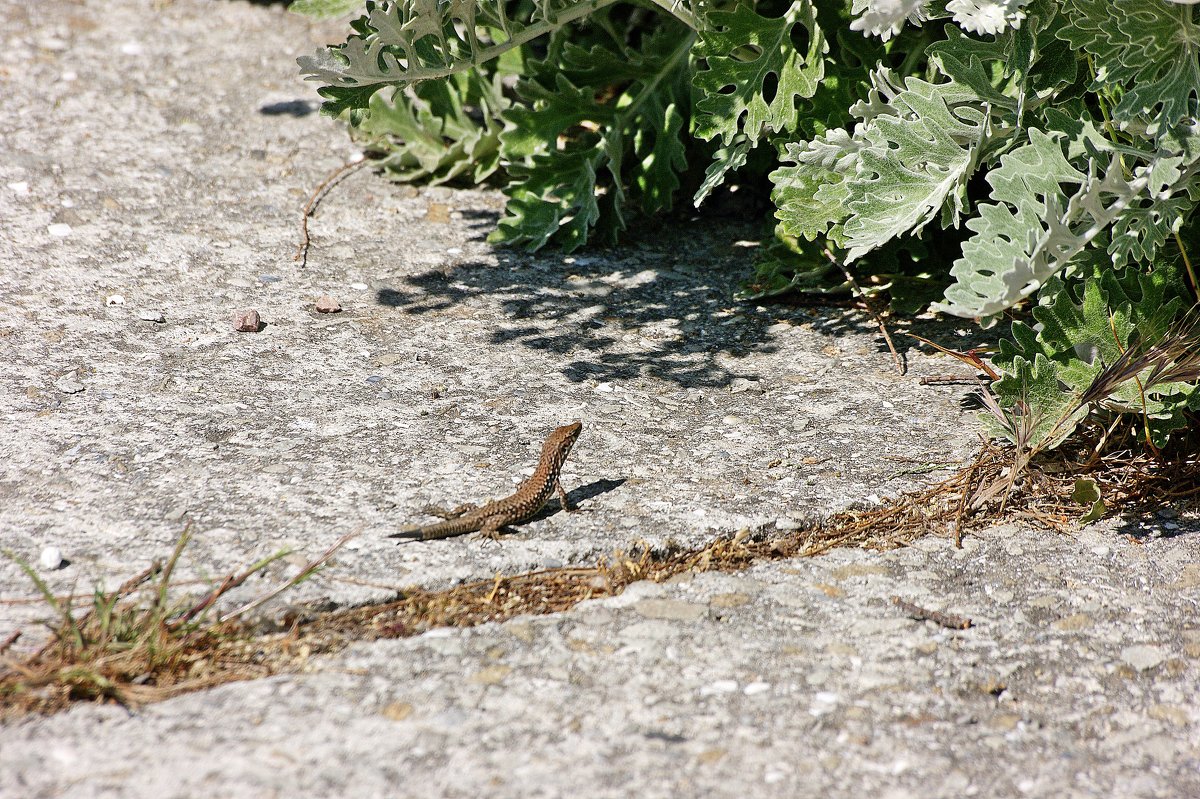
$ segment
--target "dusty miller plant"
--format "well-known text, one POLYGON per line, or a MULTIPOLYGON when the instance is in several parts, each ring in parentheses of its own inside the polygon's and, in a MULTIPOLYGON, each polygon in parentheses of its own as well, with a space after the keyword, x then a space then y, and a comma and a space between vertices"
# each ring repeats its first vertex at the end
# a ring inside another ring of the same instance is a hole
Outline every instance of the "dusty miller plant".
POLYGON ((988 324, 1014 309, 1033 308, 1031 321, 1017 321, 996 360, 1004 374, 986 397, 993 428, 1030 452, 1058 446, 1088 414, 1137 413, 1148 444, 1158 447, 1200 407, 1194 356, 1200 340, 1187 317, 1197 298, 1196 272, 1189 258, 1200 194, 1200 26, 1192 0, 841 0, 640 0, 409 0, 405 2, 300 1, 307 13, 360 11, 345 42, 299 60, 305 76, 319 83, 326 113, 344 118, 397 180, 503 179, 508 204, 492 240, 534 249, 553 241, 568 250, 617 237, 632 217, 668 211, 684 193, 697 205, 725 183, 768 175, 778 228, 752 283, 759 295, 794 287, 819 289, 831 274, 821 250, 828 247, 910 311, 927 303, 930 286, 942 292, 933 309, 988 324))

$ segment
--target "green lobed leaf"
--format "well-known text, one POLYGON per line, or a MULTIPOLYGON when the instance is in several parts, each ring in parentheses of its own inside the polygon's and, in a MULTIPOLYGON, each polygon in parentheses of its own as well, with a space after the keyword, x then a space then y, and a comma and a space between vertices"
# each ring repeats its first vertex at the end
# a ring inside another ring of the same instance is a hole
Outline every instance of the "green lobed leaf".
POLYGON ((1082 526, 1102 518, 1106 510, 1097 482, 1090 478, 1080 478, 1075 481, 1070 498, 1074 502, 1087 506, 1089 510, 1077 520, 1082 526))
POLYGON ((532 40, 554 32, 616 2, 612 0, 533 0, 516 4, 500 0, 365 0, 365 14, 351 23, 355 32, 343 43, 297 59, 305 78, 323 83, 320 93, 331 101, 322 108, 325 113, 335 115, 349 109, 364 108, 375 90, 384 85, 400 86, 468 71, 498 58, 532 40))
POLYGON ((946 209, 950 221, 955 224, 964 208, 965 185, 976 165, 976 151, 987 135, 987 118, 970 107, 978 99, 973 91, 952 81, 935 85, 912 77, 904 82, 905 88, 890 98, 889 104, 896 112, 877 115, 866 129, 865 138, 869 145, 862 150, 855 180, 851 183, 847 206, 852 213, 843 226, 849 262, 903 233, 916 233, 946 209))
POLYGON ((1194 6, 1155 0, 1135 2, 1113 2, 1109 0, 1067 0, 1062 6, 1067 22, 1058 32, 1058 36, 1093 59, 1095 72, 1093 88, 1119 98, 1111 112, 1118 121, 1127 123, 1139 120, 1147 124, 1152 133, 1173 127, 1179 120, 1196 115, 1200 92, 1200 31, 1194 6))
MULTIPOLYGON (((1130 268, 1119 274, 1103 263, 1094 264, 1088 277, 1065 282, 1055 276, 1041 291, 1041 303, 1032 310, 1037 329, 1019 320, 1013 323, 1011 340, 1001 339, 993 363, 1007 375, 993 387, 1002 405, 1012 405, 1024 398, 1019 376, 1024 365, 1040 357, 1053 364, 1062 395, 1077 398, 1089 393, 1107 367, 1119 361, 1130 350, 1143 351, 1174 334, 1172 324, 1186 306, 1186 289, 1177 270, 1164 265, 1145 273, 1130 268)), ((1167 384, 1147 391, 1144 379, 1151 367, 1141 368, 1142 380, 1128 379, 1104 389, 1098 404, 1107 410, 1143 414, 1157 443, 1165 442, 1166 435, 1183 424, 1182 411, 1200 388, 1180 383, 1167 384)))
POLYGON ((407 90, 382 89, 371 98, 366 116, 354 131, 356 139, 362 140, 367 148, 388 153, 380 163, 390 178, 401 181, 425 180, 435 184, 468 175, 475 184, 486 179, 498 169, 501 124, 500 113, 510 105, 501 88, 501 75, 495 75, 490 81, 480 72, 454 75, 444 81, 422 83, 407 90))
POLYGON ((1086 174, 1064 157, 1060 134, 1029 129, 1030 143, 1001 157, 1001 166, 987 174, 994 202, 979 206, 979 215, 966 223, 975 235, 963 245, 963 255, 950 270, 956 282, 946 290, 946 302, 935 304, 935 309, 966 317, 990 317, 1029 297, 1109 229, 1118 235, 1109 251, 1114 258, 1126 258, 1136 252, 1148 256, 1195 205, 1196 176, 1200 168, 1200 151, 1189 143, 1183 156, 1160 150, 1146 153, 1124 146, 1109 145, 1086 125, 1082 141, 1068 143, 1068 151, 1090 153, 1079 157, 1086 174), (1138 157, 1148 163, 1135 167, 1138 157))
MULTIPOLYGON (((1076 427, 1087 415, 1089 409, 1080 405, 1078 392, 1061 389, 1060 365, 1038 352, 1031 361, 1019 355, 1013 359, 1006 374, 989 388, 997 395, 999 404, 1012 414, 1021 433, 1021 441, 1013 441, 1031 453, 1055 448, 1069 437, 1076 427)), ((981 419, 992 434, 1012 439, 1012 431, 1001 427, 990 413, 980 413, 981 419)))
POLYGON ((488 241, 515 245, 523 244, 531 251, 544 246, 552 236, 558 236, 564 251, 571 252, 587 241, 589 228, 599 220, 600 209, 596 194, 596 163, 602 160, 602 147, 592 151, 580 151, 569 153, 553 153, 534 156, 525 164, 514 164, 508 168, 514 180, 506 192, 509 196, 504 216, 488 241))
POLYGON ((864 142, 854 138, 844 129, 835 129, 808 142, 797 142, 786 145, 785 164, 769 176, 773 184, 772 198, 777 208, 776 215, 787 234, 811 240, 826 234, 836 245, 841 243, 841 224, 850 214, 847 203, 864 142))
POLYGON ((799 99, 813 97, 824 73, 822 56, 828 49, 810 0, 795 0, 784 14, 777 18, 762 17, 746 5, 738 5, 731 11, 709 11, 704 18, 708 26, 702 30, 693 55, 706 65, 696 70, 692 84, 697 92, 695 134, 708 141, 718 137, 728 147, 740 133, 755 142, 766 133, 792 132, 796 130, 800 112, 799 99), (806 52, 798 52, 793 43, 797 27, 801 27, 808 44, 806 52))
POLYGON ((904 233, 917 232, 941 214, 954 224, 963 210, 966 184, 977 164, 977 152, 988 136, 989 118, 977 110, 980 102, 974 91, 951 80, 934 85, 911 77, 900 86, 889 70, 881 69, 872 74, 873 85, 866 99, 850 109, 861 121, 852 134, 839 128, 811 141, 787 145, 785 165, 771 175, 778 216, 788 233, 810 239, 823 234, 848 249, 847 261, 852 261, 904 233))
POLYGON ((688 104, 687 57, 694 39, 676 23, 669 22, 642 39, 638 54, 626 52, 608 26, 600 23, 589 47, 580 46, 561 34, 552 39, 545 60, 528 64, 529 76, 516 84, 520 101, 504 112, 505 130, 500 134, 502 159, 511 180, 505 191, 509 196, 505 217, 490 240, 538 249, 554 238, 569 252, 585 243, 593 231, 610 242, 623 227, 630 201, 649 214, 670 207, 680 186, 679 173, 686 168, 684 131, 688 104))
POLYGON ((753 142, 743 134, 738 134, 729 146, 722 146, 717 148, 706 170, 704 179, 694 195, 693 204, 698 208, 711 192, 722 184, 729 173, 734 172, 746 164, 749 153, 753 146, 753 142))
POLYGON ((287 7, 289 11, 318 19, 328 19, 343 16, 357 10, 363 6, 363 0, 296 0, 287 7))
POLYGON ((946 25, 944 31, 947 39, 930 44, 928 52, 932 61, 942 74, 952 76, 956 82, 968 88, 983 102, 998 105, 1012 111, 1017 108, 1019 93, 1033 63, 1033 47, 1029 25, 1010 34, 989 39, 982 39, 966 36, 954 25, 946 25))

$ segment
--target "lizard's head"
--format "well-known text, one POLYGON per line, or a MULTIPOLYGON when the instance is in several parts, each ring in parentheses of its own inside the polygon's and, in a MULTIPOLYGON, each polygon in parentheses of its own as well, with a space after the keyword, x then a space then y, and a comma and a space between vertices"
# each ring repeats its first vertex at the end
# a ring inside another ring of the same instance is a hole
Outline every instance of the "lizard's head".
POLYGON ((569 451, 580 434, 582 430, 582 423, 577 421, 567 425, 561 426, 555 429, 548 439, 545 446, 548 449, 560 450, 564 458, 569 451))

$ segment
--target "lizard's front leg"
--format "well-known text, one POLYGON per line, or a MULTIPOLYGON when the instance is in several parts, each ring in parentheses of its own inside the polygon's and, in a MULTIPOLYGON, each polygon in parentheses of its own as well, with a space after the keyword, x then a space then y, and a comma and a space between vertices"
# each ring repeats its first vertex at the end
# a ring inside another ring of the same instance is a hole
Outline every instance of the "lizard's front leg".
POLYGON ((562 509, 567 512, 573 512, 579 509, 571 505, 568 500, 567 496, 559 481, 556 479, 554 484, 554 488, 562 509))

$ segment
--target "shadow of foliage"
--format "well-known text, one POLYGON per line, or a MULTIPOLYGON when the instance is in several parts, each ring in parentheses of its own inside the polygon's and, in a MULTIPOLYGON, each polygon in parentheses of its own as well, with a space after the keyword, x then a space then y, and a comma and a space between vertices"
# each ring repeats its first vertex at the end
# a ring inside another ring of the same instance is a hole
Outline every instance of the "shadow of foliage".
POLYGON ((259 113, 265 116, 288 116, 300 118, 316 113, 319 107, 318 102, 300 99, 264 104, 259 109, 259 113))
MULTIPOLYGON (((417 317, 475 303, 485 296, 498 303, 506 320, 490 333, 490 343, 553 352, 567 359, 561 370, 571 380, 621 381, 644 377, 663 379, 684 387, 726 387, 737 377, 761 377, 729 362, 776 350, 767 329, 781 319, 811 320, 811 311, 781 306, 766 308, 733 300, 738 281, 748 275, 751 249, 735 245, 747 232, 729 224, 714 232, 711 225, 698 234, 692 225, 659 229, 656 242, 643 241, 568 257, 552 253, 531 255, 511 250, 498 250, 499 264, 465 262, 404 277, 377 292, 377 302, 417 317), (678 247, 663 243, 664 238, 680 241, 678 247)), ((464 217, 469 227, 481 236, 495 227, 494 215, 478 213, 464 217)), ((838 327, 860 330, 871 325, 870 320, 848 313, 838 327)))
MULTIPOLYGON (((861 310, 853 297, 833 298, 825 306, 792 299, 746 302, 733 299, 738 286, 750 273, 754 248, 761 226, 702 218, 632 231, 624 245, 605 249, 595 248, 568 257, 549 250, 534 254, 506 249, 497 250, 498 264, 468 261, 396 278, 392 285, 377 290, 376 302, 417 317, 475 304, 485 298, 498 303, 506 320, 491 330, 489 344, 519 346, 564 356, 563 374, 570 380, 622 381, 654 377, 684 387, 727 387, 735 378, 762 379, 752 368, 740 368, 737 361, 778 350, 769 328, 782 320, 805 325, 830 339, 853 334, 873 335, 878 353, 889 352, 872 317, 861 310)), ((951 331, 971 324, 961 319, 918 324, 926 337, 966 349, 982 336, 972 335, 970 344, 951 331)), ((473 238, 482 239, 496 227, 495 213, 466 210, 462 220, 473 238)), ((906 319, 891 319, 888 326, 900 355, 925 346, 898 332, 911 324, 906 319)), ((970 375, 969 367, 960 365, 964 378, 970 375)))

